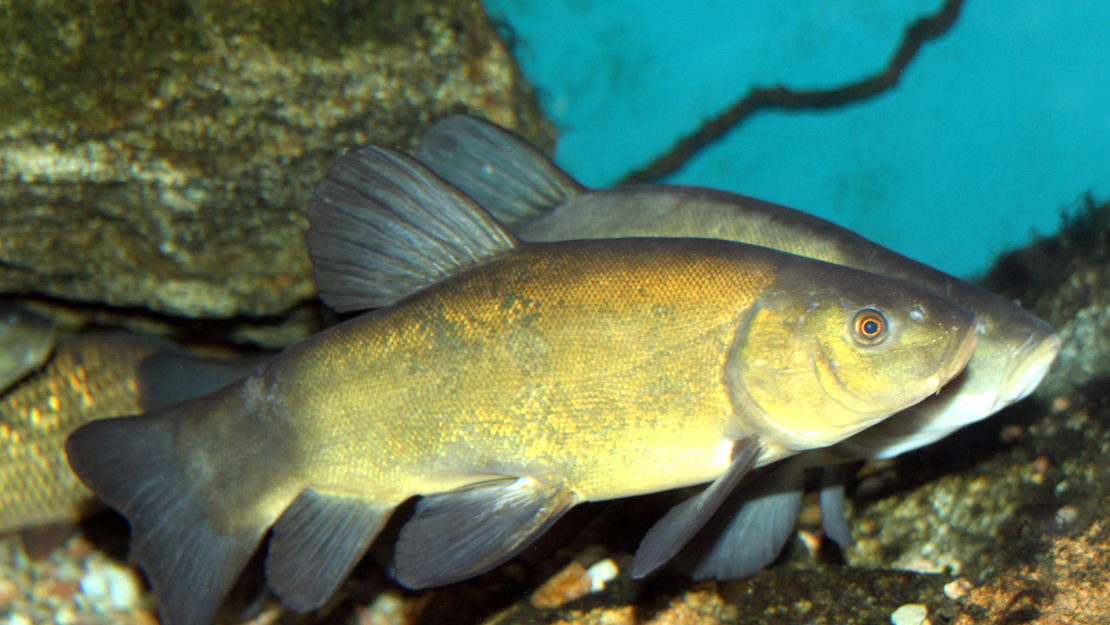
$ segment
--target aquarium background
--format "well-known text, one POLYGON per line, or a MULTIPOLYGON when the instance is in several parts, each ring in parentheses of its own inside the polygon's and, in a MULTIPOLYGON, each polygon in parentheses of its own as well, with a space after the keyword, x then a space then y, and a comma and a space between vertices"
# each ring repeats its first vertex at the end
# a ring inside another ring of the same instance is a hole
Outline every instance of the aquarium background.
MULTIPOLYGON (((967 0, 954 27, 942 38, 926 43, 893 90, 858 104, 820 112, 761 111, 711 146, 665 182, 719 187, 810 211, 940 269, 968 278, 983 272, 1000 253, 1057 228, 1060 214, 1088 192, 1100 200, 1110 195, 1110 42, 1110 3, 1074 0, 967 0)), ((586 185, 607 186, 644 165, 757 86, 785 86, 796 90, 835 88, 881 71, 897 48, 907 25, 942 6, 937 0, 687 0, 485 0, 491 16, 503 24, 528 79, 539 89, 542 105, 561 131, 555 160, 586 185)))

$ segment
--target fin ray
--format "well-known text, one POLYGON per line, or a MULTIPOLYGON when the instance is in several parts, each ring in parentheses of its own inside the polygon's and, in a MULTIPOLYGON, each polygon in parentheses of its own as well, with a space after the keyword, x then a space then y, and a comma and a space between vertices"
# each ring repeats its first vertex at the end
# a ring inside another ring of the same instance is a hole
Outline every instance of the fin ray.
POLYGON ((512 558, 552 525, 558 518, 578 501, 571 491, 528 478, 498 480, 451 492, 426 497, 418 502, 412 519, 403 526, 395 550, 393 573, 398 582, 413 589, 443 585, 478 575, 512 558))
POLYGON ((393 507, 377 505, 357 498, 323 494, 307 488, 289 506, 275 524, 265 565, 268 583, 284 605, 298 612, 306 612, 323 606, 362 557, 388 519, 393 507))
POLYGON ((447 183, 410 156, 384 148, 368 146, 347 153, 334 164, 315 190, 315 200, 310 204, 308 242, 318 288, 324 301, 341 312, 386 306, 444 278, 512 249, 516 240, 464 193, 447 183))
POLYGON ((738 488, 722 506, 717 516, 699 539, 700 543, 686 560, 693 560, 696 564, 690 568, 690 575, 697 580, 712 578, 721 580, 736 579, 753 574, 768 566, 774 561, 793 532, 804 492, 802 463, 796 458, 778 463, 738 488))
POLYGON ((707 523, 743 476, 752 468, 761 452, 761 445, 755 437, 739 439, 734 445, 732 462, 726 472, 697 495, 674 507, 651 528, 640 544, 633 561, 632 578, 641 578, 667 562, 707 523))
POLYGON ((167 625, 210 625, 225 597, 265 533, 267 527, 242 527, 226 532, 219 531, 208 522, 202 504, 186 484, 174 461, 172 424, 162 418, 142 416, 103 420, 85 425, 70 436, 65 445, 70 465, 81 480, 101 498, 126 516, 132 526, 132 553, 147 575, 155 594, 163 623, 167 625))
POLYGON ((444 119, 424 133, 416 156, 440 176, 469 195, 503 224, 514 227, 529 219, 552 209, 585 189, 528 142, 514 133, 482 120, 460 115, 444 119))

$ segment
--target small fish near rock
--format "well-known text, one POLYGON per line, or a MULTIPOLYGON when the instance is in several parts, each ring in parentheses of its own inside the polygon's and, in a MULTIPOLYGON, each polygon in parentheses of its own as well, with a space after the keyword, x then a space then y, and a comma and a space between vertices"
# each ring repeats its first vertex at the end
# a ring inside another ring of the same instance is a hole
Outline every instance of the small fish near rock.
POLYGON ((709 482, 701 493, 674 508, 647 533, 632 564, 632 576, 644 576, 667 561, 699 530, 748 470, 817 447, 832 445, 935 393, 964 368, 975 347, 979 327, 972 312, 909 283, 756 246, 700 239, 630 239, 548 243, 521 243, 468 197, 409 157, 389 149, 369 147, 347 153, 318 186, 309 214, 309 243, 318 287, 325 301, 342 312, 376 308, 289 347, 247 376, 218 392, 141 416, 99 421, 80 428, 66 442, 70 464, 84 483, 132 522, 132 553, 148 575, 166 625, 207 625, 264 535, 273 527, 265 565, 268 584, 285 605, 301 613, 323 605, 357 563, 397 505, 419 495, 413 517, 401 528, 390 573, 409 588, 432 587, 475 576, 514 556, 574 505, 709 482))

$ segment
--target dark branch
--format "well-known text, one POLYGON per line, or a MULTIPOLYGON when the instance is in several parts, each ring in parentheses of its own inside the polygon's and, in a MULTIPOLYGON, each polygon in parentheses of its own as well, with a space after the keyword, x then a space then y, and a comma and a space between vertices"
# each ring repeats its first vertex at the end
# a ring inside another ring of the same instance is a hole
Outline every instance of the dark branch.
POLYGON ((752 88, 746 96, 717 117, 704 123, 700 129, 677 142, 672 149, 643 168, 626 175, 618 184, 639 184, 657 181, 677 172, 700 151, 720 139, 733 128, 758 111, 765 109, 804 110, 818 110, 838 107, 874 97, 894 87, 900 80, 902 73, 924 44, 945 34, 956 21, 964 0, 948 0, 937 13, 919 19, 906 29, 901 45, 882 71, 864 80, 831 90, 794 91, 784 87, 752 88))

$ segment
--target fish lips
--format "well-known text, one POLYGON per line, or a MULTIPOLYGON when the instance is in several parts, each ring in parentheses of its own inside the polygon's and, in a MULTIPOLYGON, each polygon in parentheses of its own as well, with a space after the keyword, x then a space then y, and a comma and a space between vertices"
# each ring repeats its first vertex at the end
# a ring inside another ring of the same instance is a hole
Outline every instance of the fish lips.
POLYGON ((1047 375, 1062 346, 1062 341, 1058 334, 1054 332, 1046 336, 1039 333, 1031 335, 1027 341, 1011 355, 1008 365, 1009 370, 1003 380, 996 402, 995 410, 1025 398, 1035 390, 1047 375))

